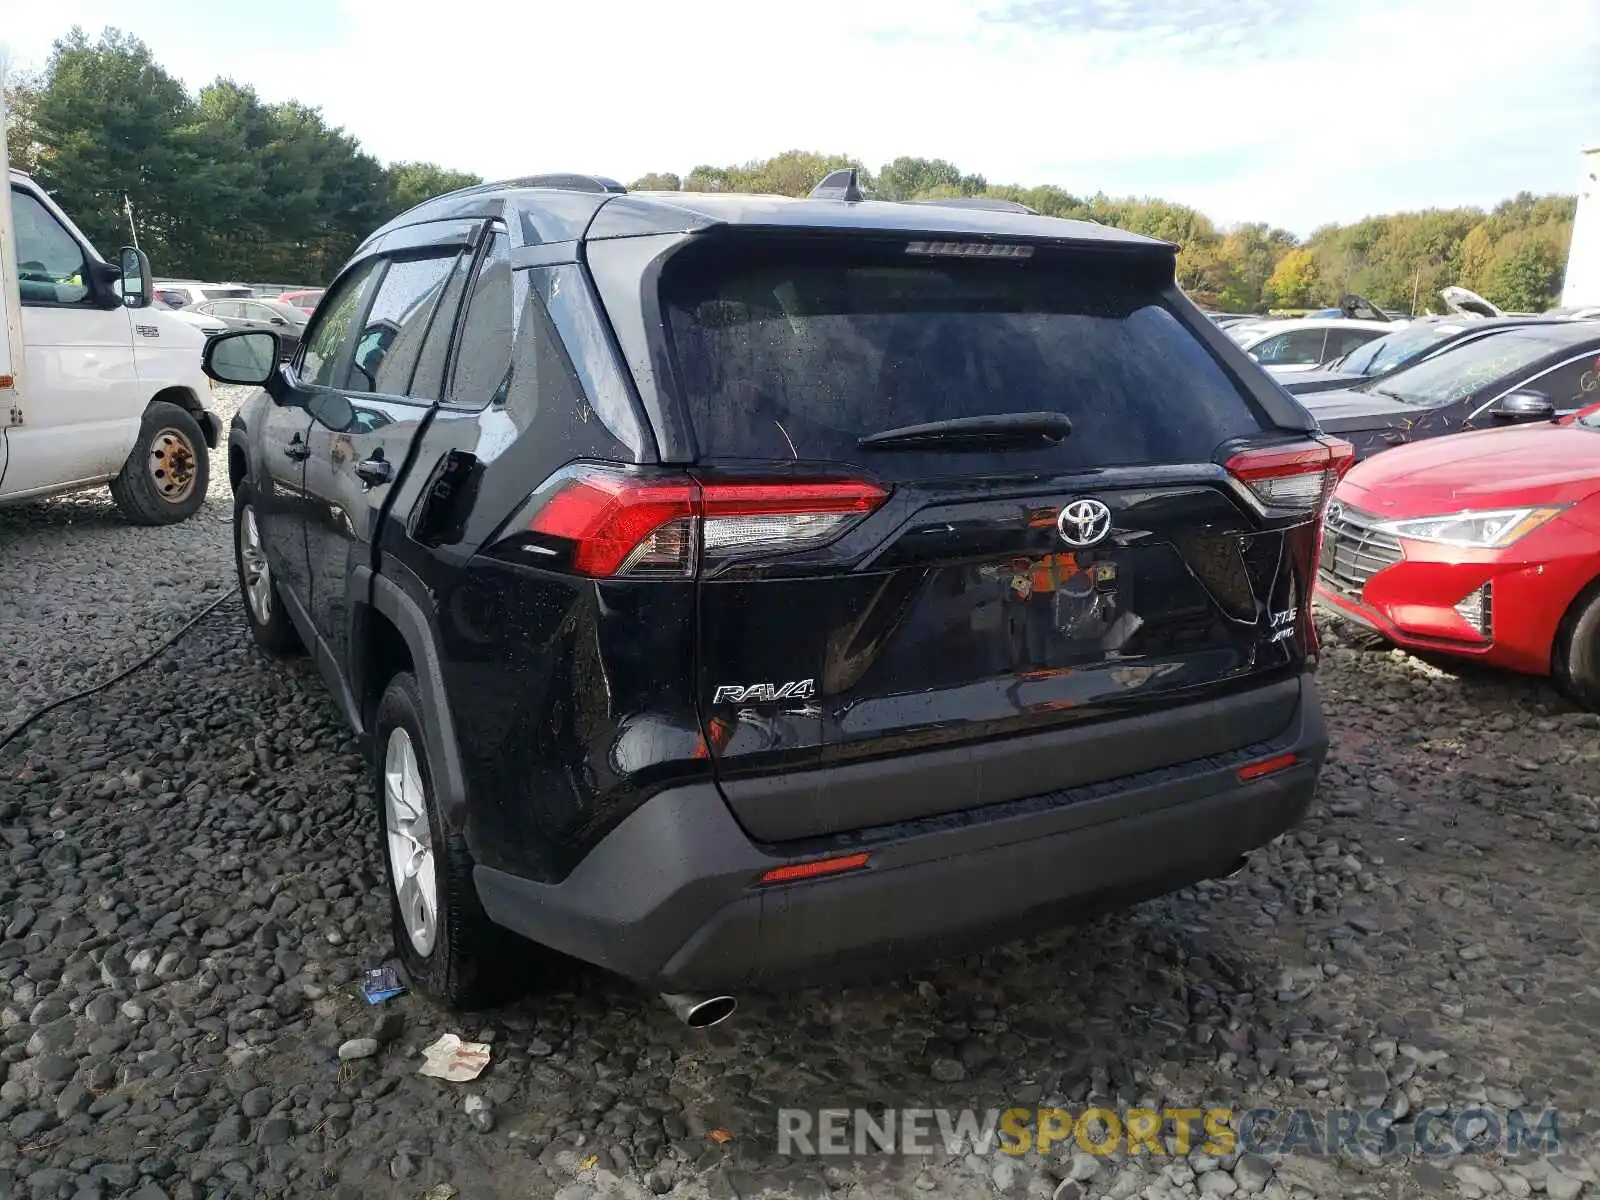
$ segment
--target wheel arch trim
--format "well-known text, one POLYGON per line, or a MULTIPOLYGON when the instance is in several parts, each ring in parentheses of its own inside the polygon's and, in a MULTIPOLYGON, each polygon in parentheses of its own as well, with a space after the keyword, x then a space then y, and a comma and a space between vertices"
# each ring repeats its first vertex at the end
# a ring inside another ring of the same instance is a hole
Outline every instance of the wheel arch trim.
MULTIPOLYGON (((387 619, 398 630, 409 651, 423 701, 426 724, 424 736, 430 771, 444 815, 456 830, 467 831, 465 777, 445 686, 434 626, 422 607, 398 582, 363 565, 356 568, 352 579, 357 595, 370 595, 370 608, 387 619)), ((363 674, 368 668, 363 647, 353 665, 355 695, 364 693, 367 681, 363 674)), ((352 615, 359 621, 359 600, 352 615)), ((363 731, 376 738, 376 730, 363 731)))
POLYGON ((172 385, 161 389, 153 395, 149 403, 165 402, 174 404, 189 413, 200 427, 204 441, 209 450, 217 450, 223 431, 221 420, 217 414, 206 408, 198 395, 190 388, 179 385, 172 385))

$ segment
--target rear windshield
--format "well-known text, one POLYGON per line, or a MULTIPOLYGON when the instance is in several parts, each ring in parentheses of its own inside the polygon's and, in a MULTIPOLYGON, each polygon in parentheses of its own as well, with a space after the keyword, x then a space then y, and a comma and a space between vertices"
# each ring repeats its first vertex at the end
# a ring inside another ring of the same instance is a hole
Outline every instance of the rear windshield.
POLYGON ((200 293, 207 299, 227 299, 250 298, 252 294, 249 288, 203 288, 200 293))
POLYGON ((1165 305, 1155 275, 1140 281, 1127 267, 1080 260, 999 261, 911 258, 904 249, 746 243, 695 246, 670 259, 661 287, 678 376, 705 457, 903 462, 911 456, 860 451, 858 437, 908 425, 976 415, 1053 411, 1071 418, 1073 434, 1054 448, 915 455, 951 473, 984 468, 980 459, 995 459, 995 469, 1047 469, 1211 460, 1221 441, 1262 430, 1263 421, 1241 390, 1165 305))

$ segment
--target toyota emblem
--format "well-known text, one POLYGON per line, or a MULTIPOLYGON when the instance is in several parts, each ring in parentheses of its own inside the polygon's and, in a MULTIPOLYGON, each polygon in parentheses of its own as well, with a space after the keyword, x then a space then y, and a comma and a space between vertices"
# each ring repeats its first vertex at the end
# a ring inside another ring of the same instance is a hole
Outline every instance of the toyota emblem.
POLYGON ((1063 542, 1074 547, 1089 547, 1103 540, 1111 529, 1111 512, 1104 503, 1093 499, 1079 499, 1068 504, 1061 510, 1056 522, 1058 533, 1063 542))

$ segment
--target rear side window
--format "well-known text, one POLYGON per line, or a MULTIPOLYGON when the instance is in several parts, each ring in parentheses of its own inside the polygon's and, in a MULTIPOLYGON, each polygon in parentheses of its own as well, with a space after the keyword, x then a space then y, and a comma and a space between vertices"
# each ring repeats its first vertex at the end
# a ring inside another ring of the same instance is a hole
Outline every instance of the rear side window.
POLYGON ((1320 328, 1291 331, 1268 338, 1250 349, 1250 354, 1263 364, 1274 365, 1291 365, 1314 364, 1323 361, 1325 332, 1320 328))
POLYGON ((520 305, 504 413, 516 429, 538 429, 530 448, 541 475, 577 458, 630 462, 638 459, 639 433, 618 372, 595 322, 595 312, 583 284, 582 267, 574 264, 529 268, 513 273, 520 305))
POLYGON ((1044 469, 1210 460, 1223 440, 1260 431, 1263 422, 1239 388, 1163 302, 1159 279, 1123 265, 1045 257, 1029 262, 910 258, 904 246, 873 248, 747 242, 691 247, 668 261, 661 291, 681 393, 687 400, 703 457, 871 461, 897 474, 921 468, 968 474, 990 462, 1002 469, 1044 469), (1073 433, 1056 447, 873 455, 855 445, 861 435, 952 418, 1038 411, 1063 412, 1073 423, 1073 433))

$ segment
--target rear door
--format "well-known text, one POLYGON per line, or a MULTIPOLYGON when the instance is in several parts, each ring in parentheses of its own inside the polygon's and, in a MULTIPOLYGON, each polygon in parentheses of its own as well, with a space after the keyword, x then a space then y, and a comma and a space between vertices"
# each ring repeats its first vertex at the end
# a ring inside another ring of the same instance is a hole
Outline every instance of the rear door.
POLYGON ((193 307, 192 311, 212 317, 225 324, 231 329, 241 329, 248 328, 247 323, 241 319, 241 302, 232 300, 204 301, 193 307))
POLYGON ((368 304, 351 325, 333 385, 312 398, 306 485, 316 507, 307 528, 313 622, 342 678, 348 679, 351 605, 356 567, 375 565, 374 549, 395 485, 410 460, 412 448, 439 398, 442 366, 422 372, 418 366, 437 326, 447 346, 456 315, 456 300, 440 304, 452 279, 470 269, 483 222, 436 222, 400 231, 375 264, 376 280, 368 304))
MULTIPOLYGON (((865 776, 860 795, 839 786, 790 807, 741 803, 780 770, 958 748, 1114 715, 1129 716, 1232 690, 1295 668, 1304 649, 1300 628, 1321 476, 1289 522, 1265 523, 1222 469, 1230 447, 1282 436, 1183 323, 1167 259, 1151 265, 1040 247, 1028 259, 953 258, 860 241, 798 244, 771 239, 685 250, 668 262, 661 287, 680 393, 689 398, 706 513, 701 557, 700 688, 710 751, 733 806, 757 836, 792 837, 850 826, 850 806, 883 812, 865 776), (929 423, 1043 413, 1071 421, 1067 437, 939 434, 860 440, 929 423), (771 485, 770 511, 717 511, 714 495, 736 496, 754 480, 771 485), (812 532, 829 523, 845 532, 811 549, 812 532)), ((1202 714, 1170 746, 1128 746, 1143 768, 1212 754, 1277 734, 1291 712, 1279 702, 1231 726, 1202 714)), ((926 799, 933 809, 1047 790, 1049 781, 995 780, 926 799)), ((1107 774, 1128 774, 1126 762, 1107 760, 1107 774)), ((897 811, 930 811, 918 796, 897 811)))

